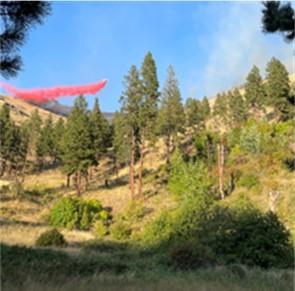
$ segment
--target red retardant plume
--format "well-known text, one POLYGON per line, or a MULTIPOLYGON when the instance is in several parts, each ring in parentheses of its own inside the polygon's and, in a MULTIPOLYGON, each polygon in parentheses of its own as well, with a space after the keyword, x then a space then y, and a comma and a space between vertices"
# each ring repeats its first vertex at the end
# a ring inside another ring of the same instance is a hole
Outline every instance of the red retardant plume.
POLYGON ((88 94, 94 94, 101 90, 106 84, 108 80, 102 80, 98 82, 86 85, 74 86, 61 86, 49 88, 37 89, 18 89, 6 83, 0 81, 0 85, 8 92, 16 97, 24 100, 42 104, 59 98, 65 96, 74 96, 88 94))

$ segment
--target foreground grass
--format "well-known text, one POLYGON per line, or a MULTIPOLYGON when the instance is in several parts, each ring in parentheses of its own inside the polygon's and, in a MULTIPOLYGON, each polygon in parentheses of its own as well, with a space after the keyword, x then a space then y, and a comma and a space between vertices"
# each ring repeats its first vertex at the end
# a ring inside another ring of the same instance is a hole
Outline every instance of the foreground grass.
POLYGON ((231 290, 276 291, 293 291, 293 272, 289 270, 273 270, 249 269, 242 266, 237 266, 202 268, 192 271, 180 271, 173 268, 163 261, 162 255, 155 255, 149 252, 136 249, 124 244, 108 243, 100 243, 96 244, 88 244, 84 247, 82 252, 72 255, 60 250, 46 249, 36 249, 24 247, 1 245, 2 277, 2 290, 17 291, 61 290, 65 291, 72 290, 83 291, 99 290, 110 291, 120 290, 127 291, 148 291, 153 290, 157 291, 208 290, 227 291, 231 290))

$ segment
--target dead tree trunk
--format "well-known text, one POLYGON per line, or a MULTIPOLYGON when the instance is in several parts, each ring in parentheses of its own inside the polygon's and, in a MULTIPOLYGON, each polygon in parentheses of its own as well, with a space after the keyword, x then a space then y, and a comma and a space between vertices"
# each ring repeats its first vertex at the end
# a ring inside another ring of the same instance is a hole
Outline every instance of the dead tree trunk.
POLYGON ((168 134, 166 141, 166 164, 169 165, 170 165, 170 137, 168 134))
POLYGON ((225 197, 224 188, 224 146, 222 143, 217 145, 217 152, 218 168, 219 186, 219 190, 221 199, 222 201, 225 197))
POLYGON ((71 178, 70 180, 71 176, 70 174, 67 174, 66 187, 69 188, 70 186, 70 182, 71 178))

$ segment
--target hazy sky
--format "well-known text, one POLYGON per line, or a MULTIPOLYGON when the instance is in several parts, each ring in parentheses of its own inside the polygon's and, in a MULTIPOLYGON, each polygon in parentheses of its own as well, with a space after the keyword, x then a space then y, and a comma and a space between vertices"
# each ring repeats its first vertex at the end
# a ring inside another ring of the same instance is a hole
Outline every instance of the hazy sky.
MULTIPOLYGON (((47 18, 42 26, 38 26, 30 32, 26 43, 21 50, 24 63, 24 68, 16 78, 12 78, 8 81, 17 87, 26 88, 91 83, 104 78, 109 80, 106 88, 98 94, 102 111, 116 111, 119 107, 119 98, 123 88, 122 84, 123 78, 132 64, 140 66, 147 51, 151 51, 157 63, 159 80, 162 87, 166 76, 166 71, 169 64, 174 66, 184 100, 189 97, 201 98, 205 95, 211 96, 219 91, 228 89, 243 82, 248 72, 254 64, 259 65, 264 76, 265 63, 273 56, 279 58, 291 71, 292 45, 285 43, 280 35, 266 35, 261 32, 261 2, 255 2, 63 2, 52 2, 52 15, 47 18)), ((62 103, 71 105, 74 100, 70 98, 63 98, 62 103)), ((93 96, 86 96, 91 107, 93 103, 93 96)))

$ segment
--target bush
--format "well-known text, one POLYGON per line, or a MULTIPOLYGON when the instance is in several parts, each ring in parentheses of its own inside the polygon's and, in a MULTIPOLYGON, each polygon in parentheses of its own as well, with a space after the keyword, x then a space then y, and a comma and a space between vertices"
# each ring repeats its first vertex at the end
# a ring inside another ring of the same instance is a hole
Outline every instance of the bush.
POLYGON ((245 207, 237 209, 233 209, 222 207, 213 207, 206 215, 197 228, 195 238, 204 245, 211 248, 216 257, 219 258, 220 263, 231 264, 235 263, 266 268, 274 267, 283 268, 292 266, 294 257, 292 245, 289 232, 279 220, 275 214, 269 212, 265 214, 252 207, 245 207))
POLYGON ((99 220, 96 220, 93 225, 93 230, 94 234, 96 237, 101 238, 107 235, 108 233, 108 229, 104 222, 99 220))
POLYGON ((91 200, 85 201, 77 199, 71 198, 61 198, 53 207, 50 212, 50 221, 51 225, 58 227, 65 227, 69 229, 78 228, 76 229, 88 230, 91 226, 94 220, 100 219, 104 220, 104 217, 106 217, 105 211, 98 200, 91 200))
POLYGON ((120 219, 112 225, 110 229, 112 237, 113 237, 118 240, 125 240, 129 238, 132 232, 131 228, 130 227, 127 222, 126 222, 121 219, 120 219))
POLYGON ((36 246, 64 246, 67 244, 65 240, 63 235, 56 229, 54 229, 46 231, 40 235, 36 241, 36 246))
POLYGON ((123 215, 123 219, 129 222, 137 222, 141 220, 143 218, 144 214, 144 209, 141 203, 137 201, 131 201, 127 206, 125 213, 123 215))

